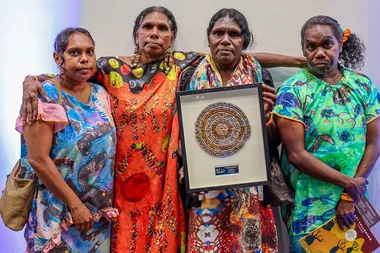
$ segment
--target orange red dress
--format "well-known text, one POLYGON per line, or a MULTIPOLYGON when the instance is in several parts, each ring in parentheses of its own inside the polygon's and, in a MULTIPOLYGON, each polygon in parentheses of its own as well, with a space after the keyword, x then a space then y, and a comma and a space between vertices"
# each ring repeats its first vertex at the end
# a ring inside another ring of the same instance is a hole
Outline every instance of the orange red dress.
POLYGON ((112 252, 149 253, 163 252, 168 253, 177 253, 180 248, 183 253, 185 249, 185 233, 184 214, 178 190, 177 165, 177 157, 179 133, 178 121, 175 112, 175 93, 178 88, 178 81, 181 71, 195 60, 199 55, 195 53, 187 53, 175 52, 173 56, 173 64, 167 76, 163 70, 163 60, 152 62, 137 68, 132 68, 121 60, 114 57, 108 57, 100 58, 97 62, 98 70, 97 81, 104 84, 111 96, 111 108, 117 131, 117 142, 115 166, 114 203, 120 214, 117 221, 113 225, 112 252))

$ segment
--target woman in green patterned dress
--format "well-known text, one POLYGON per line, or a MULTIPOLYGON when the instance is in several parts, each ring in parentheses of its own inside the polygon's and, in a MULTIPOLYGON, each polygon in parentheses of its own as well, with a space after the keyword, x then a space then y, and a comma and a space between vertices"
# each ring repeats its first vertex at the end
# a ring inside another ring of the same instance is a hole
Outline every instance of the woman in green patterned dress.
POLYGON ((380 97, 378 90, 368 77, 360 73, 351 71, 346 68, 354 69, 362 65, 364 58, 364 45, 359 37, 351 33, 349 29, 343 30, 338 22, 331 17, 323 16, 317 16, 308 20, 301 29, 301 41, 303 53, 307 60, 307 67, 301 70, 285 81, 278 91, 278 97, 274 111, 275 118, 285 149, 282 162, 283 171, 296 193, 294 206, 283 206, 283 212, 288 228, 293 252, 304 252, 298 240, 336 215, 340 227, 348 226, 354 222, 354 203, 364 195, 367 183, 366 178, 374 165, 379 155, 378 137, 379 133, 380 97))

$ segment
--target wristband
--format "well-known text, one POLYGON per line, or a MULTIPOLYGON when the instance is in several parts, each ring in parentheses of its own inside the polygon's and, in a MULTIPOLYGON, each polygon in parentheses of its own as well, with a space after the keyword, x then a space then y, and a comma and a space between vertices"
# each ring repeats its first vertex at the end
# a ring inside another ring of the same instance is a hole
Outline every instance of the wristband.
POLYGON ((270 119, 266 122, 266 126, 269 126, 273 121, 273 115, 274 114, 270 113, 270 119))
POLYGON ((354 202, 353 198, 346 193, 342 193, 341 197, 340 198, 340 199, 351 202, 354 202))
POLYGON ((43 74, 51 78, 54 78, 56 76, 53 74, 47 73, 43 74))

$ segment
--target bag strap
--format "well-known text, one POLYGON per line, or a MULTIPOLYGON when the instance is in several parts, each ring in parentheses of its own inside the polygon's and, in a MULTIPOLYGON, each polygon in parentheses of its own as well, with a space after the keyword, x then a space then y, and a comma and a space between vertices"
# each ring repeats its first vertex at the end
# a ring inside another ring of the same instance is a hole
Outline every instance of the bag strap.
POLYGON ((62 102, 63 98, 61 89, 60 84, 53 79, 51 79, 47 81, 51 83, 56 87, 58 94, 58 104, 62 106, 62 102))

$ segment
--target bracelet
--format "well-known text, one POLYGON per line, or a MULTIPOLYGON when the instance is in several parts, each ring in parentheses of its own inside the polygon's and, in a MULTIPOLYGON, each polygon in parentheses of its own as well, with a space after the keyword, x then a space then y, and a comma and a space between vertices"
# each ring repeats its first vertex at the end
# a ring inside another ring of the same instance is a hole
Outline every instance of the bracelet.
POLYGON ((47 73, 43 74, 51 78, 54 78, 56 76, 53 74, 47 73))
POLYGON ((270 119, 269 119, 267 123, 266 121, 266 126, 270 126, 268 125, 272 124, 273 120, 273 115, 274 114, 270 113, 270 119))
POLYGON ((351 202, 354 202, 353 198, 346 193, 343 192, 340 198, 340 199, 351 202))

